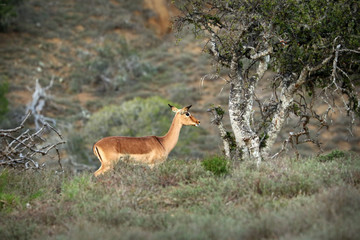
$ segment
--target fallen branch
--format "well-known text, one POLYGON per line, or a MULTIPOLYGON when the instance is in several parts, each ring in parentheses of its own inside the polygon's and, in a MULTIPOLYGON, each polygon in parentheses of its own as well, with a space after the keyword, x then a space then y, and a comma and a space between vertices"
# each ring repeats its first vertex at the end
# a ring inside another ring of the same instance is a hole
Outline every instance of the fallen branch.
POLYGON ((61 134, 52 126, 48 123, 44 122, 40 129, 31 134, 30 128, 23 131, 25 123, 31 114, 30 110, 26 115, 24 119, 17 128, 9 129, 0 129, 0 166, 7 166, 26 169, 39 169, 43 167, 45 163, 40 165, 37 160, 37 155, 43 156, 47 155, 51 150, 55 150, 57 154, 58 158, 58 163, 61 169, 62 169, 60 154, 58 146, 65 143, 61 134), (44 146, 40 145, 47 142, 47 140, 43 138, 44 132, 51 131, 56 133, 56 135, 62 140, 55 143, 51 143, 44 146))

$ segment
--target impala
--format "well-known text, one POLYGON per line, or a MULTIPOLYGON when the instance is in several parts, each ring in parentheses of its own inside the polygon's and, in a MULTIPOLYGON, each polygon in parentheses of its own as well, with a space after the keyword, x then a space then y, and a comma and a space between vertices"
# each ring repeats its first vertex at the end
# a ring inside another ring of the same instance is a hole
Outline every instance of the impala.
POLYGON ((147 164, 151 168, 158 164, 163 162, 167 159, 168 155, 178 142, 180 131, 183 125, 200 126, 200 121, 190 114, 189 110, 192 105, 179 109, 169 104, 171 109, 175 114, 169 130, 166 135, 160 137, 156 136, 136 137, 112 136, 103 138, 94 144, 93 149, 94 153, 101 163, 100 167, 94 174, 96 177, 113 168, 113 167, 121 158, 129 157, 132 162, 147 164))

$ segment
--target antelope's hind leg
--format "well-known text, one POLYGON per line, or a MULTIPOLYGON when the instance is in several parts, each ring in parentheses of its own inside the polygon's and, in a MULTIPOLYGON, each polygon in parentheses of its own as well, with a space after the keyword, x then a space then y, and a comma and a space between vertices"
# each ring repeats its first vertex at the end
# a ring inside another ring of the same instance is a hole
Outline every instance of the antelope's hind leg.
POLYGON ((106 172, 112 168, 109 166, 107 166, 102 163, 100 167, 96 172, 95 170, 94 176, 97 177, 102 174, 106 172))
POLYGON ((98 170, 94 172, 94 176, 97 177, 105 172, 104 164, 101 164, 101 165, 98 170))
POLYGON ((94 172, 94 176, 97 177, 102 173, 102 166, 100 166, 100 168, 96 171, 94 172))
POLYGON ((97 171, 95 171, 94 176, 97 177, 102 174, 108 171, 113 168, 113 166, 116 161, 118 157, 118 155, 114 154, 109 154, 101 149, 96 147, 96 152, 95 154, 98 158, 101 163, 101 165, 97 171))

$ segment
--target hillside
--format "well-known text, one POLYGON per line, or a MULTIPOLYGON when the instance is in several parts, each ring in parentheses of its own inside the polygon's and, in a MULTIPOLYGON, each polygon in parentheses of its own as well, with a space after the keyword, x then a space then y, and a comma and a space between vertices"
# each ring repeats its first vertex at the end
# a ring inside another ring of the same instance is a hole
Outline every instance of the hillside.
MULTIPOLYGON (((172 6, 164 1, 134 1, 130 4, 119 1, 111 1, 104 4, 103 1, 79 2, 68 1, 51 3, 44 1, 28 1, 19 7, 19 16, 10 33, 1 33, 1 79, 10 82, 10 90, 8 96, 10 108, 9 118, 21 118, 26 105, 30 103, 36 78, 44 88, 53 78, 54 84, 49 90, 51 97, 42 114, 48 117, 56 118, 57 126, 65 136, 74 131, 81 133, 90 115, 106 105, 113 104, 117 105, 137 97, 160 96, 179 105, 193 104, 193 111, 203 122, 203 134, 205 139, 209 138, 211 145, 200 148, 197 154, 203 155, 211 148, 218 152, 217 141, 211 135, 216 133, 216 129, 212 129, 206 109, 218 94, 200 86, 200 78, 209 71, 209 62, 201 52, 201 48, 195 44, 190 35, 177 44, 177 40, 170 31, 170 17, 177 12, 172 10, 172 6)), ((91 143, 86 143, 84 151, 91 153, 91 143)), ((172 116, 169 110, 169 126, 172 116)), ((82 163, 87 161, 77 159, 82 163)), ((164 130, 157 135, 164 134, 164 130)), ((218 91, 215 85, 213 90, 218 91)))
MULTIPOLYGON (((59 171, 56 153, 51 153, 44 160, 48 168, 23 170, 0 167, 0 239, 185 239, 358 239, 360 228, 360 157, 358 153, 360 148, 358 124, 353 127, 354 136, 349 135, 343 118, 335 116, 333 126, 321 135, 326 153, 315 158, 311 145, 303 145, 301 159, 295 159, 290 151, 278 158, 263 162, 258 168, 253 161, 230 161, 221 156, 221 142, 207 110, 211 104, 220 104, 226 109, 228 88, 223 78, 213 78, 212 63, 203 52, 201 39, 194 39, 190 30, 176 37, 171 30, 171 18, 179 13, 167 0, 64 0, 58 1, 26 0, 18 7, 18 17, 6 32, 0 33, 0 82, 9 82, 9 110, 4 121, 0 123, 0 129, 16 127, 25 114, 38 80, 47 93, 46 103, 40 114, 56 121, 55 126, 67 142, 60 151, 63 168, 59 171), (191 113, 201 120, 201 127, 184 127, 177 145, 168 160, 153 169, 143 165, 135 165, 119 162, 113 170, 95 179, 93 172, 99 164, 91 149, 94 142, 102 136, 122 133, 136 136, 166 133, 173 115, 169 109, 168 102, 178 107, 192 104, 191 113)), ((34 132, 35 124, 30 120, 26 125, 34 132)), ((285 130, 278 140, 277 148, 286 136, 285 130)), ((49 134, 44 137, 50 141, 57 141, 49 134)), ((273 73, 267 72, 266 78, 270 78, 273 73)), ((221 76, 226 77, 226 72, 220 71, 221 76)), ((269 89, 265 83, 260 89, 269 89)), ((267 98, 267 94, 257 97, 267 98)), ((224 121, 228 127, 228 117, 224 121)))
MULTIPOLYGON (((0 80, 10 82, 10 89, 7 96, 10 103, 10 111, 3 127, 13 126, 23 116, 27 104, 31 102, 36 79, 45 87, 53 80, 53 85, 48 91, 51 96, 42 114, 48 117, 56 119, 57 127, 67 139, 68 145, 63 151, 65 160, 72 158, 75 162, 97 164, 91 152, 92 143, 87 135, 88 122, 92 115, 108 105, 120 105, 137 97, 145 98, 159 96, 180 106, 193 104, 192 112, 201 120, 202 125, 201 129, 188 129, 183 135, 190 133, 198 136, 191 141, 183 138, 182 144, 173 155, 178 157, 195 158, 221 152, 221 145, 216 128, 210 124, 211 117, 206 111, 211 104, 227 106, 227 87, 225 81, 204 76, 212 73, 211 61, 202 51, 202 42, 193 38, 191 32, 185 32, 180 36, 181 42, 171 31, 171 18, 179 12, 166 0, 126 1, 117 0, 107 1, 98 0, 84 1, 54 1, 32 0, 23 2, 18 9, 18 18, 7 33, 0 33, 0 80)), ((340 149, 358 151, 360 147, 359 138, 355 135, 350 137, 340 118, 340 124, 335 124, 328 133, 324 133, 324 150, 340 149)), ((304 146, 304 154, 308 154, 312 146, 304 146)), ((167 128, 163 128, 154 134, 163 135, 167 128)), ((172 115, 168 112, 169 126, 172 115)), ((360 131, 357 125, 353 132, 360 131)))

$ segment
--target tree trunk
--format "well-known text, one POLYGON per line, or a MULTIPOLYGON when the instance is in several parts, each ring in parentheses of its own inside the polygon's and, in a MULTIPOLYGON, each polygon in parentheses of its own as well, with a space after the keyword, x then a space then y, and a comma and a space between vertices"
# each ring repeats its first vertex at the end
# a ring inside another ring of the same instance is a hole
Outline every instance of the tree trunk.
POLYGON ((229 106, 229 111, 230 121, 235 138, 237 146, 242 153, 242 158, 249 158, 256 161, 257 165, 259 165, 262 159, 260 151, 260 139, 256 132, 253 131, 252 126, 252 119, 255 90, 258 82, 264 74, 267 68, 266 60, 261 60, 259 64, 255 75, 248 79, 243 79, 242 70, 237 63, 236 59, 234 56, 233 59, 230 70, 230 83, 229 106))
POLYGON ((242 90, 242 85, 241 83, 242 79, 236 79, 238 78, 232 80, 230 84, 229 105, 229 112, 230 122, 236 142, 237 146, 243 153, 243 157, 249 157, 245 154, 247 153, 246 149, 243 149, 246 147, 244 141, 243 142, 244 137, 242 129, 243 119, 241 118, 242 112, 241 100, 242 90))
POLYGON ((234 53, 230 67, 230 83, 229 102, 228 106, 229 110, 230 123, 232 128, 236 143, 237 147, 241 153, 240 152, 242 158, 248 158, 249 156, 244 140, 243 125, 243 104, 242 106, 243 84, 244 80, 242 74, 242 70, 239 65, 237 56, 234 53))
MULTIPOLYGON (((281 130, 284 123, 287 118, 289 108, 293 103, 293 93, 289 92, 292 90, 285 83, 289 81, 283 81, 281 88, 280 99, 277 108, 270 124, 266 131, 266 133, 268 137, 265 144, 265 148, 264 146, 261 151, 262 156, 266 159, 269 158, 270 151, 272 148, 280 131, 281 130)), ((294 85, 293 83, 291 86, 294 85)))
POLYGON ((258 167, 259 167, 262 160, 262 157, 260 151, 260 139, 258 135, 253 135, 252 138, 247 140, 246 143, 247 143, 250 154, 250 159, 256 161, 257 168, 258 167))

